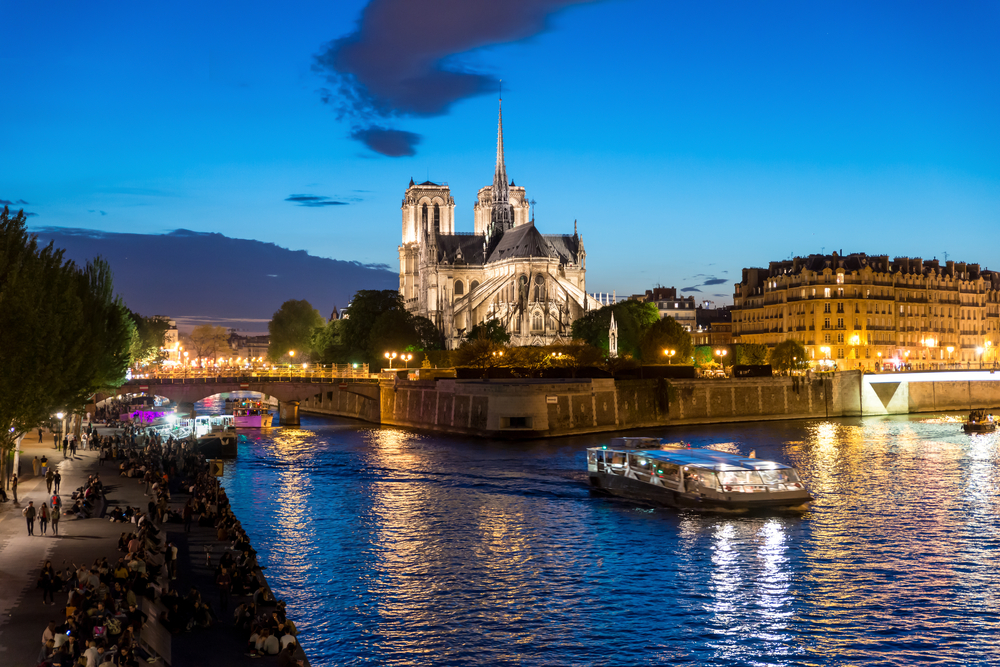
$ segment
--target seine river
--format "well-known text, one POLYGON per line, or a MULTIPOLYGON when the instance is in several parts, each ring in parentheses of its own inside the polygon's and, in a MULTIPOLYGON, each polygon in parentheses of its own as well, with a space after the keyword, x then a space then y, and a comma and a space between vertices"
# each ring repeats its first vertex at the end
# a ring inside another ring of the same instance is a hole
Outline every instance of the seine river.
POLYGON ((801 421, 664 429, 652 434, 796 465, 817 497, 808 513, 752 516, 655 509, 590 494, 585 482, 585 447, 607 441, 608 435, 525 442, 493 442, 370 427, 346 420, 305 418, 301 427, 247 433, 224 479, 237 513, 261 555, 270 583, 289 606, 314 665, 652 664, 729 665, 825 665, 1000 664, 1000 534, 998 530, 998 437, 963 435, 959 424, 925 417, 801 421))

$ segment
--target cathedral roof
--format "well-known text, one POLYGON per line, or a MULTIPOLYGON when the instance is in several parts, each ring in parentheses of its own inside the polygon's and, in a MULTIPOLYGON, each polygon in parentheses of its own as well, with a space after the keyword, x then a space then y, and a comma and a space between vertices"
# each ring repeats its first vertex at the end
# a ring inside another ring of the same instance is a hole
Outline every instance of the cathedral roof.
POLYGON ((521 258, 540 257, 557 258, 561 256, 558 250, 549 242, 548 238, 539 233, 533 223, 529 222, 506 231, 495 248, 490 255, 487 261, 492 262, 500 261, 512 258, 521 258))
POLYGON ((462 263, 480 265, 484 264, 484 236, 471 234, 438 234, 435 238, 437 243, 438 255, 438 261, 452 263, 462 263))

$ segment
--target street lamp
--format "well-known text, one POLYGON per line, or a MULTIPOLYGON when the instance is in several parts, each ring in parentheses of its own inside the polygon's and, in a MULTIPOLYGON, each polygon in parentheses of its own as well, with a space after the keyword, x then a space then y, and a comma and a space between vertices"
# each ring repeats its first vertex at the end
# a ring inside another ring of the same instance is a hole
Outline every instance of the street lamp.
POLYGON ((399 355, 395 352, 385 352, 384 357, 389 360, 390 370, 392 369, 392 363, 395 358, 399 355))
POLYGON ((408 363, 411 359, 412 361, 413 355, 410 353, 404 353, 400 355, 400 359, 404 361, 405 365, 405 368, 409 369, 408 368, 408 363))
POLYGON ((979 363, 979 367, 982 368, 982 355, 984 351, 984 348, 980 346, 976 346, 976 351, 979 363))
POLYGON ((676 350, 670 349, 664 349, 664 355, 666 355, 667 356, 668 364, 669 365, 671 361, 671 358, 676 354, 676 350))

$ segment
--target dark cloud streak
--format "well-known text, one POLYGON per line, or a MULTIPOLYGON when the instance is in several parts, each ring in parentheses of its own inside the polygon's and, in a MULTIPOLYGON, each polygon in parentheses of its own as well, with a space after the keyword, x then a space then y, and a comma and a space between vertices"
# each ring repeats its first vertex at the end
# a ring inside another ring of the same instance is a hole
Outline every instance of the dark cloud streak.
POLYGON ((336 110, 338 119, 350 121, 354 127, 350 137, 362 142, 375 152, 392 157, 414 155, 417 141, 387 135, 380 123, 399 117, 430 117, 443 115, 458 101, 497 90, 496 77, 471 70, 455 62, 454 56, 490 45, 513 42, 536 35, 547 29, 550 16, 561 9, 596 0, 507 0, 490 3, 483 0, 371 0, 363 11, 355 32, 330 42, 315 58, 313 69, 328 81, 330 88, 323 90, 322 99, 336 110))
POLYGON ((299 206, 312 207, 343 206, 349 204, 346 202, 333 200, 329 197, 309 194, 293 194, 286 197, 284 201, 292 202, 299 206))

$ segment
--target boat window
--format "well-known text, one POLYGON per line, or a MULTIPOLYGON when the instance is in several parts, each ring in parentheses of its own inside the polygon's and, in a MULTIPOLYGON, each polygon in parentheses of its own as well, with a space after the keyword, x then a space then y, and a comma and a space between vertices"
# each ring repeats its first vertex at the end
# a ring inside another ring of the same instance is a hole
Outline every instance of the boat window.
POLYGON ((673 482, 678 482, 680 478, 680 469, 679 465, 660 462, 656 463, 655 471, 656 475, 662 479, 673 482))
POLYGON ((623 452, 605 452, 606 460, 610 459, 610 464, 614 467, 619 468, 623 467, 626 461, 626 454, 623 452))
POLYGON ((703 487, 713 489, 717 489, 719 488, 717 475, 713 471, 694 468, 689 471, 693 477, 696 484, 699 484, 703 487))
POLYGON ((588 462, 592 464, 597 462, 601 458, 599 452, 594 450, 588 450, 588 462))
POLYGON ((774 469, 772 470, 762 470, 758 471, 764 483, 768 485, 772 485, 800 481, 794 469, 774 469))
POLYGON ((646 457, 641 455, 629 454, 629 466, 633 469, 645 472, 649 472, 651 468, 651 461, 646 457))
POLYGON ((720 481, 726 487, 726 490, 742 490, 735 487, 752 486, 762 486, 762 481, 759 474, 755 471, 725 471, 718 473, 720 481), (727 487, 734 487, 733 489, 727 487))

